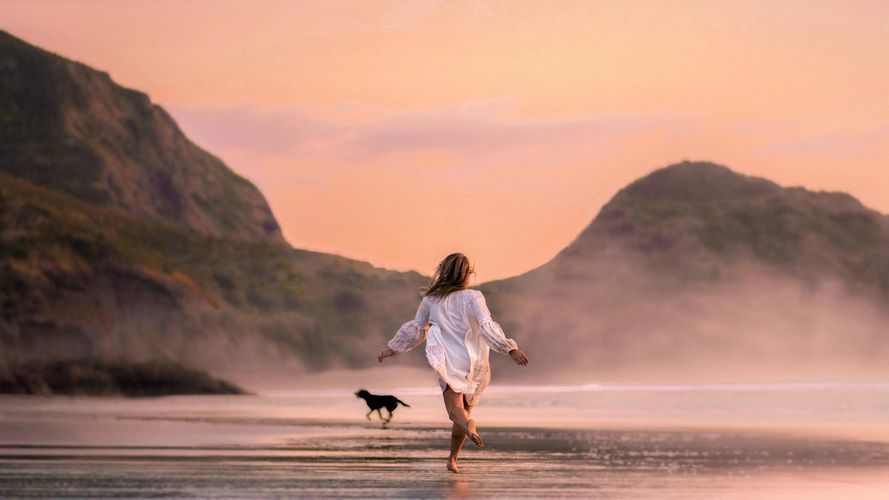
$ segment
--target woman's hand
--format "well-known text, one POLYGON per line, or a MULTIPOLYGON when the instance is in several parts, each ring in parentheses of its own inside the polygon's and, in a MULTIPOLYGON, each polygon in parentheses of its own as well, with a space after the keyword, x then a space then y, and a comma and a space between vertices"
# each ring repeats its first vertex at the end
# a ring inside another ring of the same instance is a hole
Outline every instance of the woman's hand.
POLYGON ((515 363, 523 366, 527 365, 529 361, 527 355, 520 349, 517 348, 509 351, 509 355, 515 363))
POLYGON ((378 357, 378 363, 382 363, 385 358, 388 357, 392 356, 396 354, 393 350, 388 347, 384 347, 384 348, 380 350, 378 357))

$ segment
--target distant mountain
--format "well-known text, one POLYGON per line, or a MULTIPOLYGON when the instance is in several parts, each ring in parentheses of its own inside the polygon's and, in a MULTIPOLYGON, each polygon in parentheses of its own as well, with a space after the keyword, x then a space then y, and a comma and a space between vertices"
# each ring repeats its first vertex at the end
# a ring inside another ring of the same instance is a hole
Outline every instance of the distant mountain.
POLYGON ((280 229, 264 198, 252 184, 232 171, 218 159, 189 141, 170 116, 143 93, 119 86, 107 74, 35 47, 0 30, 0 170, 95 204, 115 208, 144 220, 165 221, 209 235, 284 243, 280 229))
POLYGON ((767 180, 738 174, 723 166, 705 162, 684 162, 657 170, 616 193, 587 228, 551 261, 523 275, 482 286, 508 330, 538 354, 538 365, 590 377, 629 377, 650 374, 675 378, 707 376, 717 378, 852 376, 873 373, 889 374, 886 358, 889 349, 889 217, 867 208, 847 194, 808 191, 801 188, 785 188, 767 180))
POLYGON ((388 271, 342 257, 293 249, 279 244, 204 235, 173 224, 139 220, 115 209, 89 204, 71 196, 0 173, 0 376, 5 365, 63 360, 171 360, 233 378, 271 374, 287 379, 305 371, 371 365, 377 349, 417 307, 419 286, 425 281, 419 274, 388 271))
POLYGON ((13 380, 16 370, 70 360, 76 368, 93 359, 111 362, 173 361, 227 376, 270 374, 287 379, 309 370, 370 365, 378 348, 416 308, 423 277, 416 273, 393 272, 342 257, 293 249, 284 240, 261 192, 215 158, 190 142, 166 113, 143 94, 117 86, 103 73, 51 54, 0 31, 0 380, 13 380))
POLYGON ((555 265, 586 253, 605 242, 618 242, 651 260, 659 261, 674 270, 692 268, 700 272, 723 272, 719 265, 747 258, 802 277, 831 275, 843 279, 848 286, 869 288, 883 296, 889 293, 889 217, 867 208, 849 194, 832 192, 813 192, 800 188, 783 188, 769 180, 737 174, 723 166, 702 162, 685 162, 658 170, 621 190, 601 211, 594 221, 554 261, 555 265))

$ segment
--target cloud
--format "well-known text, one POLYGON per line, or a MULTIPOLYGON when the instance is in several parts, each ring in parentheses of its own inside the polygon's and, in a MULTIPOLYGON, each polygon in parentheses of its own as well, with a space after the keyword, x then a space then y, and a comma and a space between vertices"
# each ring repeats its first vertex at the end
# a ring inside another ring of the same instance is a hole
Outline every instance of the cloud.
POLYGON ((429 111, 409 111, 380 122, 365 124, 344 142, 345 150, 353 159, 374 158, 397 153, 421 150, 440 150, 463 156, 493 155, 508 150, 539 146, 554 146, 582 141, 589 144, 663 125, 669 119, 664 116, 648 115, 608 114, 570 118, 512 118, 456 108, 445 108, 429 111))
POLYGON ((268 108, 244 105, 222 108, 206 108, 172 105, 168 108, 189 137, 202 146, 212 151, 242 151, 264 156, 287 155, 308 143, 328 137, 335 137, 344 132, 343 127, 329 121, 318 119, 308 109, 299 107, 279 108, 268 108))
POLYGON ((689 119, 666 113, 606 113, 574 117, 521 117, 514 114, 510 100, 490 100, 433 108, 419 108, 393 112, 381 109, 367 109, 361 118, 346 121, 327 117, 303 107, 268 109, 255 106, 243 106, 213 109, 172 106, 171 111, 196 141, 212 150, 225 151, 235 150, 260 156, 306 155, 335 162, 354 163, 377 161, 391 156, 434 151, 465 158, 494 157, 502 153, 530 148, 560 150, 566 148, 590 147, 653 130, 674 131, 689 119))

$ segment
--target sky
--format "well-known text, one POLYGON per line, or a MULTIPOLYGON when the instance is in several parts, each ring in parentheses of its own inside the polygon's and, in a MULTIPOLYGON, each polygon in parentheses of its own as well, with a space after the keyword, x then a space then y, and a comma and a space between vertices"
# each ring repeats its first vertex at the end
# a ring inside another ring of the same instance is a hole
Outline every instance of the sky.
POLYGON ((382 267, 430 274, 442 256, 460 250, 474 260, 479 282, 513 276, 545 263, 574 239, 618 189, 653 170, 683 160, 707 160, 787 185, 850 193, 875 210, 889 214, 889 1, 683 1, 309 1, 25 0, 0 0, 0 28, 39 46, 110 73, 119 84, 144 91, 172 114, 188 136, 261 188, 292 246, 365 260, 382 267))

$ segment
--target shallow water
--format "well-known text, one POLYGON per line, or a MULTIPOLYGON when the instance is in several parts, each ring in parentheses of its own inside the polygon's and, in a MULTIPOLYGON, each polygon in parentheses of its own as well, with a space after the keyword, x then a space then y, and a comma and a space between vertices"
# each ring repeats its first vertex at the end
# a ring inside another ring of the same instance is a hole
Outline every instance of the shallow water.
POLYGON ((364 420, 364 405, 347 390, 283 391, 242 397, 177 397, 138 399, 0 397, 0 496, 7 497, 328 497, 545 496, 607 498, 889 498, 889 440, 885 434, 889 413, 889 384, 757 384, 720 386, 604 386, 492 387, 474 413, 488 446, 480 451, 468 442, 461 463, 462 473, 454 476, 444 469, 450 430, 435 388, 391 388, 387 391, 409 402, 412 408, 399 408, 389 428, 364 420))

